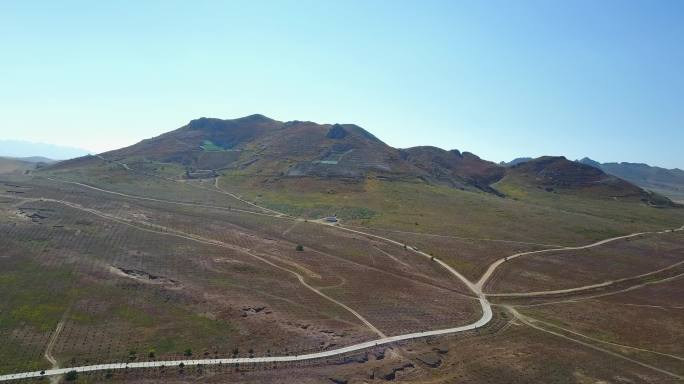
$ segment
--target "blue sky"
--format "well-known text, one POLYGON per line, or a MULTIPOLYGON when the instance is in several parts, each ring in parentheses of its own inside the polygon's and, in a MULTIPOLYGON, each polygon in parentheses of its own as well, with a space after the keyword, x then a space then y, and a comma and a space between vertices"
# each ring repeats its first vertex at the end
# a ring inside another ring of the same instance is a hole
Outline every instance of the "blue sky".
POLYGON ((684 167, 684 1, 577 0, 567 1, 271 1, 2 1, 0 15, 0 138, 38 141, 102 151, 127 145, 178 127, 199 116, 230 118, 259 113, 281 120, 305 120, 359 124, 393 146, 433 145, 470 151, 495 162, 521 156, 564 155, 572 159, 587 156, 600 161, 639 161, 667 167, 684 167))

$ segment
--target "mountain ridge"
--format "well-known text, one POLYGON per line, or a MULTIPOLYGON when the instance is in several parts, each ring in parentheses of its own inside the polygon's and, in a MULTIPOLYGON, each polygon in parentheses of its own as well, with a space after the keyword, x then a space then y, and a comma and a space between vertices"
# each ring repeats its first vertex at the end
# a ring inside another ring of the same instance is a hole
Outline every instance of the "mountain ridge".
POLYGON ((356 183, 369 177, 393 180, 414 180, 466 190, 490 193, 504 197, 493 185, 510 175, 509 179, 515 179, 529 187, 577 192, 584 189, 594 191, 596 196, 606 198, 618 196, 640 197, 640 201, 651 201, 650 195, 627 181, 608 175, 598 168, 570 161, 563 157, 543 157, 522 162, 512 166, 506 166, 485 160, 472 153, 429 146, 419 146, 401 149, 392 147, 361 127, 354 124, 320 124, 309 121, 278 121, 259 114, 255 114, 235 119, 197 118, 176 129, 126 147, 93 156, 74 159, 54 165, 50 169, 66 169, 70 167, 86 166, 102 159, 124 163, 133 168, 143 168, 151 164, 174 164, 184 169, 183 178, 210 178, 221 172, 233 172, 271 180, 282 178, 346 179, 356 183))
MULTIPOLYGON (((418 153, 424 151, 424 146, 403 149, 393 148, 360 126, 353 124, 319 124, 314 122, 297 120, 282 122, 257 114, 240 118, 227 120, 204 117, 192 120, 182 127, 142 141, 131 146, 100 154, 105 158, 117 161, 124 159, 139 159, 180 164, 191 171, 236 169, 248 173, 286 177, 332 177, 357 179, 372 175, 390 178, 416 177, 465 189, 476 189, 495 192, 485 185, 503 176, 497 164, 483 160, 473 154, 456 150, 448 151, 434 147, 429 163, 438 158, 450 164, 435 166, 419 161, 418 153)), ((62 163, 61 168, 70 164, 62 163)))
POLYGON ((595 167, 603 171, 631 182, 642 187, 667 196, 676 200, 684 201, 684 171, 677 168, 669 169, 650 165, 643 163, 619 162, 601 163, 586 157, 577 161, 595 167))

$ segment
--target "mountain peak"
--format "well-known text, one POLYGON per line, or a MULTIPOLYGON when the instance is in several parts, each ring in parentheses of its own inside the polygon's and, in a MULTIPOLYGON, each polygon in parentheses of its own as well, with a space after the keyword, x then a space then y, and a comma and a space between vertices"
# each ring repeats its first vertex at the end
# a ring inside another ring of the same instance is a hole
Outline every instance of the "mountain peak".
POLYGON ((579 163, 591 166, 597 168, 601 169, 601 163, 598 162, 590 158, 586 157, 582 158, 583 159, 578 160, 579 163))
POLYGON ((527 162, 534 159, 531 157, 518 157, 508 162, 502 161, 500 165, 508 167, 510 167, 527 162))
POLYGON ((216 118, 199 117, 201 118, 191 120, 187 125, 189 129, 211 129, 220 125, 223 124, 224 120, 216 118))
POLYGON ((201 117, 190 121, 187 126, 192 129, 213 129, 223 127, 227 124, 232 122, 239 123, 257 123, 276 122, 272 119, 260 114, 254 114, 234 119, 224 119, 208 117, 201 117))
POLYGON ((261 114, 253 114, 240 118, 239 118, 235 120, 262 121, 275 121, 275 120, 261 114))

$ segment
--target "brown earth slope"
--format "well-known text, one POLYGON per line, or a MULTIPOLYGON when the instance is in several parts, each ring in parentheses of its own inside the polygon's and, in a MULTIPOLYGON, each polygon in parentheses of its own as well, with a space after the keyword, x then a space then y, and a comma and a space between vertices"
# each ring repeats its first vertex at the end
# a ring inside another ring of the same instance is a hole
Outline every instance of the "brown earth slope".
MULTIPOLYGON (((100 156, 109 160, 126 163, 132 167, 141 162, 176 163, 191 172, 199 170, 234 170, 254 175, 284 177, 317 177, 359 179, 372 174, 392 178, 417 178, 432 182, 444 183, 462 188, 489 190, 488 185, 503 177, 504 168, 466 152, 462 154, 458 150, 448 151, 432 147, 419 147, 400 150, 386 144, 362 128, 352 124, 320 124, 304 121, 280 122, 261 115, 253 115, 231 120, 204 118, 193 120, 183 127, 125 148, 104 153, 100 156)), ((60 163, 53 169, 68 169, 74 167, 88 167, 101 160, 94 156, 88 156, 60 163)))

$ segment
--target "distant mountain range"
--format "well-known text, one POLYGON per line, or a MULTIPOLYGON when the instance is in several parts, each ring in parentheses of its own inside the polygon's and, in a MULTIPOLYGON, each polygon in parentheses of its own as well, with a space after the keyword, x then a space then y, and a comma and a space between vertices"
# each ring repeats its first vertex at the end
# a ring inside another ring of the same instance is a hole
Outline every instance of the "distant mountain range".
POLYGON ((645 189, 651 190, 669 197, 675 200, 684 201, 684 171, 679 169, 668 169, 649 165, 641 163, 630 163, 626 162, 616 163, 600 163, 586 157, 578 161, 581 163, 592 166, 640 186, 645 189))
POLYGON ((39 143, 17 140, 0 140, 0 156, 5 157, 18 158, 41 157, 57 160, 63 160, 86 155, 90 152, 82 149, 43 143, 39 143))
MULTIPOLYGON (((578 163, 590 166, 601 170, 606 173, 627 181, 640 187, 663 195, 680 202, 684 202, 684 171, 679 169, 668 169, 641 163, 618 162, 605 163, 601 163, 586 157, 577 161, 578 163)), ((508 162, 499 163, 504 166, 509 167, 530 161, 533 158, 527 157, 521 157, 508 162)))

